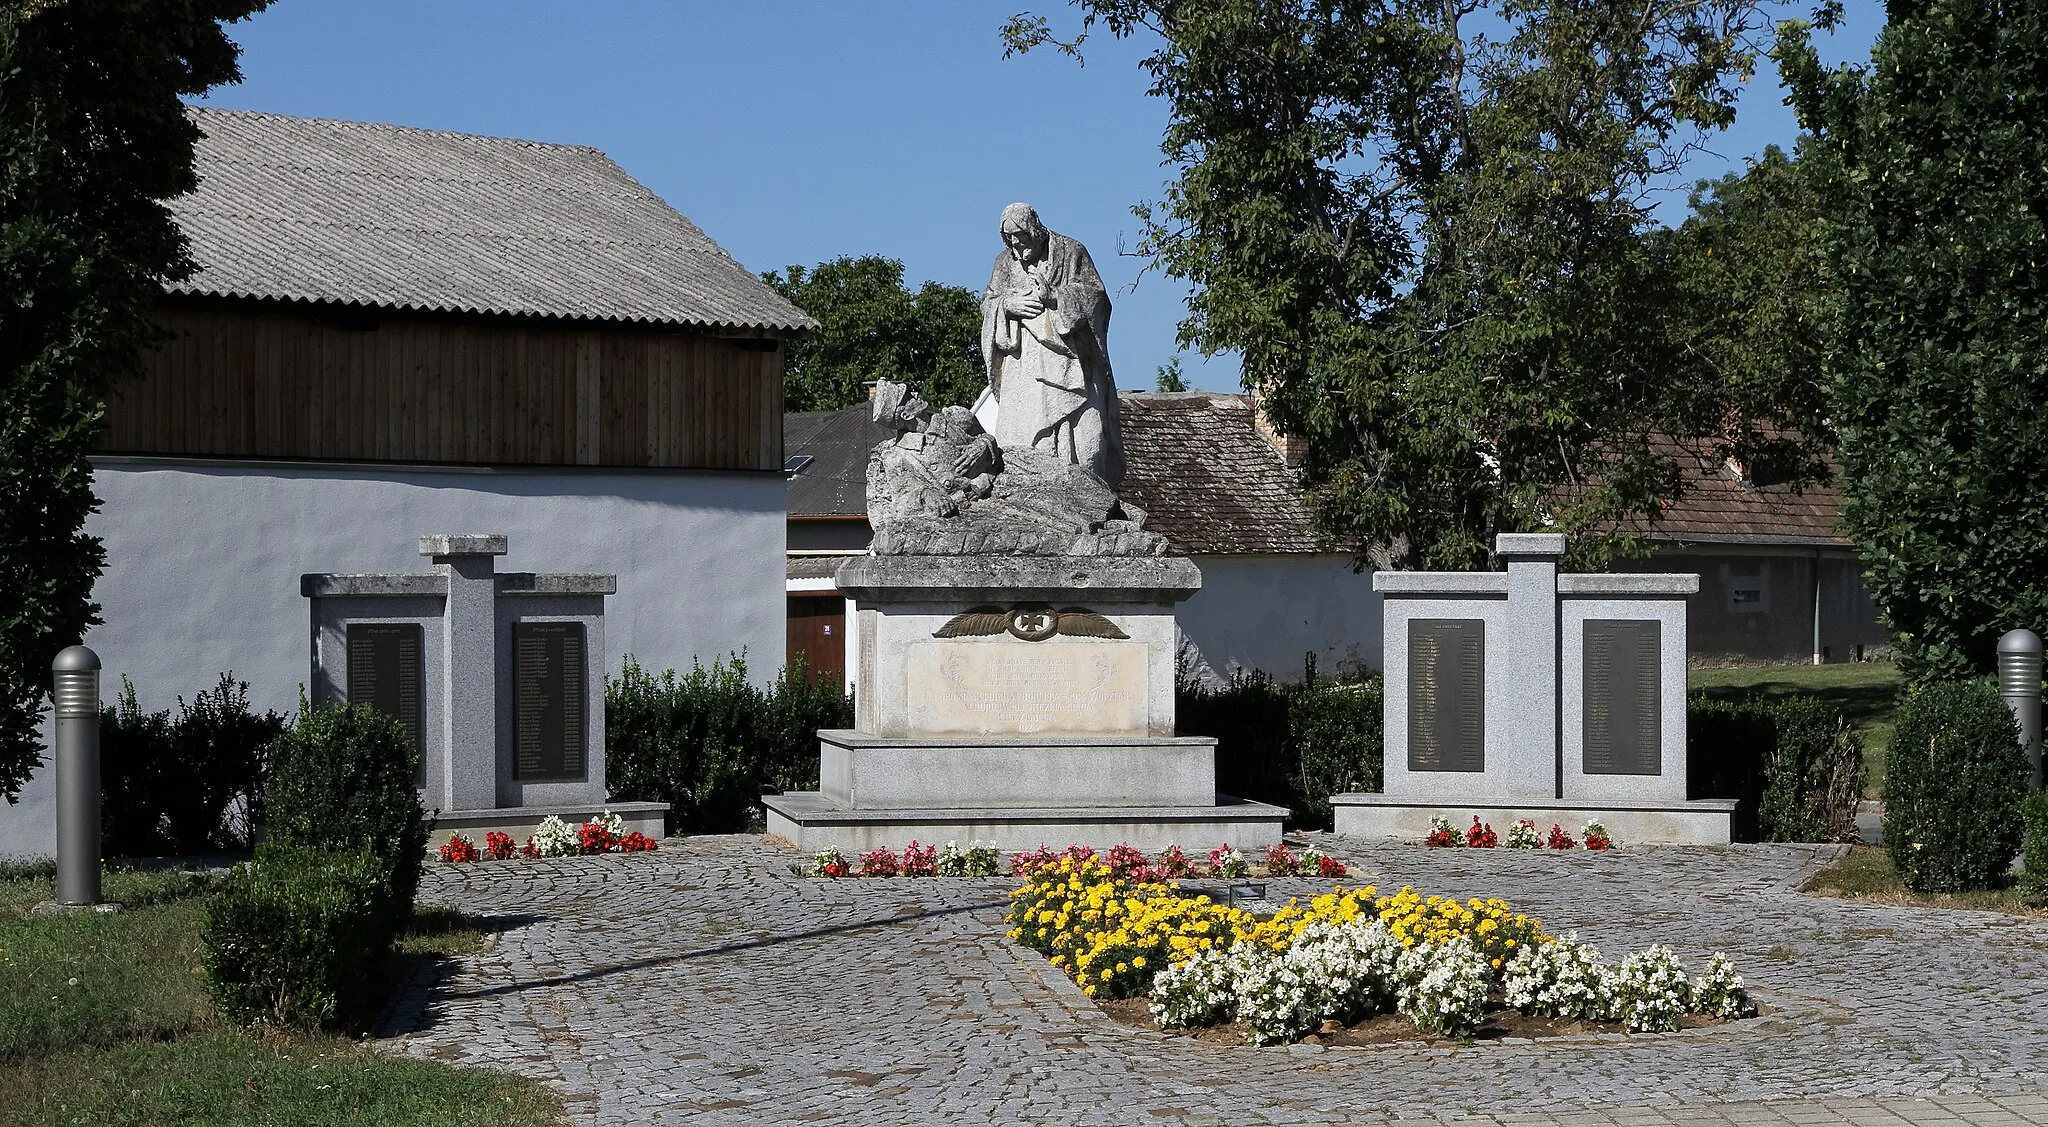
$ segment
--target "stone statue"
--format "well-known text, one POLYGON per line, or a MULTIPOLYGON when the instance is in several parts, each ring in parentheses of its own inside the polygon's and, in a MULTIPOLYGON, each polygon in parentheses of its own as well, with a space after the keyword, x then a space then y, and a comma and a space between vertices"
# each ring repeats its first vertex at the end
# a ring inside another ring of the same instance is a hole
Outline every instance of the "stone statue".
POLYGON ((897 515, 956 516, 963 504, 989 496, 1002 463, 1000 448, 993 436, 986 433, 969 408, 954 405, 935 411, 905 385, 885 380, 879 382, 871 410, 874 421, 899 432, 896 441, 879 445, 872 454, 868 483, 870 513, 881 510, 897 515))
POLYGON ((1106 344, 1111 302, 1086 249, 1074 239, 1046 230, 1031 206, 1015 202, 1003 210, 1000 231, 1007 248, 996 260, 982 303, 981 345, 997 410, 993 433, 1004 451, 1040 450, 1067 464, 1083 466, 1110 487, 1120 483, 1124 469, 1115 388, 1106 344))
POLYGON ((880 381, 871 408, 875 420, 898 433, 872 449, 867 470, 868 514, 874 530, 873 552, 883 555, 1162 555, 1165 539, 1144 529, 1146 513, 1125 503, 1089 469, 1062 461, 1054 452, 1033 448, 1003 450, 966 407, 950 406, 935 410, 901 383, 880 381))

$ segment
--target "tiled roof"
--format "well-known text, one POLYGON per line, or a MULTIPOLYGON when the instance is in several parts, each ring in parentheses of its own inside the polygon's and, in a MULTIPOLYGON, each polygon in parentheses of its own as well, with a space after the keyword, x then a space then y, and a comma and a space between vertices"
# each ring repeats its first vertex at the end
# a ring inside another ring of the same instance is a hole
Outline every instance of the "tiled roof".
POLYGON ((1839 529, 1840 491, 1833 481, 1797 489, 1787 484, 1756 485, 1710 457, 1680 448, 1675 441, 1671 452, 1687 482, 1681 499, 1665 507, 1655 522, 1632 522, 1629 527, 1655 540, 1681 543, 1840 546, 1852 543, 1839 529))
POLYGON ((170 203, 201 269, 172 292, 358 305, 427 311, 506 314, 789 332, 813 328, 815 323, 597 149, 370 124, 194 107, 192 115, 204 135, 197 148, 198 189, 170 203))
POLYGON ((869 453, 877 443, 891 438, 894 433, 872 421, 870 405, 866 403, 842 411, 793 412, 784 415, 784 453, 791 462, 807 456, 812 460, 787 481, 787 512, 793 517, 862 516, 866 514, 865 476, 869 453))
MULTIPOLYGON (((1166 535, 1172 552, 1186 554, 1253 554, 1319 551, 1294 474, 1256 427, 1250 402, 1242 396, 1195 392, 1164 394, 1126 394, 1119 399, 1128 467, 1119 493, 1149 514, 1149 528, 1166 535)), ((868 451, 890 433, 870 421, 866 403, 846 411, 792 413, 785 416, 784 446, 787 457, 812 456, 813 462, 789 481, 788 510, 792 518, 866 514, 865 475, 868 451)))
POLYGON ((1257 427, 1253 406, 1245 396, 1203 392, 1125 394, 1119 401, 1126 453, 1126 477, 1118 493, 1149 512, 1149 528, 1166 536, 1173 552, 1188 554, 1302 553, 1329 550, 1318 543, 1296 475, 1257 427))

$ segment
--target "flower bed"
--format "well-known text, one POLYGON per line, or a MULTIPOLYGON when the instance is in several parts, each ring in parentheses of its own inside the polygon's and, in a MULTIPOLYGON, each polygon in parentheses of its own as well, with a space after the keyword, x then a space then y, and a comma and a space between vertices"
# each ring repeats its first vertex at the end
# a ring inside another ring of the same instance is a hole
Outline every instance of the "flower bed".
POLYGON ((438 849, 438 855, 444 863, 467 863, 482 860, 503 860, 518 857, 534 858, 651 851, 657 849, 657 842, 638 831, 624 832, 623 818, 607 810, 597 818, 573 827, 553 815, 546 816, 522 847, 510 835, 496 831, 486 832, 483 850, 464 834, 455 833, 438 849))
MULTIPOLYGON (((1345 865, 1310 845, 1297 850, 1283 842, 1267 848, 1256 866, 1227 843, 1209 851, 1206 862, 1196 861, 1174 844, 1154 858, 1127 844, 1120 844, 1100 855, 1091 847, 1075 844, 1057 852, 1046 846, 1010 857, 1009 875, 1024 878, 1043 866, 1063 860, 1097 861, 1119 879, 1141 884, 1188 877, 1218 877, 1226 879, 1295 876, 1341 878, 1349 874, 1345 865)), ((882 847, 850 860, 837 850, 827 849, 814 854, 809 863, 790 866, 795 875, 832 878, 860 877, 999 876, 1001 855, 993 843, 970 842, 965 849, 950 841, 940 848, 912 841, 900 855, 882 847)))
MULTIPOLYGON (((1470 827, 1462 831, 1444 817, 1432 817, 1432 828, 1423 841, 1429 848, 1491 848, 1572 850, 1580 847, 1580 842, 1558 824, 1553 824, 1547 835, 1539 834, 1535 822, 1525 819, 1516 821, 1510 828, 1504 842, 1491 825, 1474 815, 1470 827)), ((1614 848, 1613 838, 1597 819, 1586 823, 1581 832, 1584 848, 1591 851, 1604 851, 1614 848)))
POLYGON ((1689 977, 1669 949, 1659 945, 1629 955, 1614 967, 1572 935, 1556 937, 1503 901, 1425 896, 1408 887, 1383 897, 1372 887, 1333 890, 1303 904, 1293 900, 1267 920, 1166 883, 1122 877, 1101 857, 1063 855, 1029 866, 1011 897, 1008 938, 1041 953, 1114 1014, 1132 1019, 1142 998, 1144 1013, 1163 1029, 1223 1029, 1259 1045, 1365 1029, 1360 1041, 1473 1037, 1485 1024, 1521 1036, 1611 1027, 1646 1032, 1727 1020, 1756 1012, 1730 963, 1716 953, 1698 977, 1689 977))

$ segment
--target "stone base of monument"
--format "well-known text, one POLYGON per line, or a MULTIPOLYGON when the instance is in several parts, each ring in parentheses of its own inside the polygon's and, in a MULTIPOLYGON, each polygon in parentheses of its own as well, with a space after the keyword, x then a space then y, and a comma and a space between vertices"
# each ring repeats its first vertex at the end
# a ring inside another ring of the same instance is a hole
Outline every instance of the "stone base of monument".
POLYGON ((519 844, 523 844, 545 818, 552 814, 572 827, 595 818, 607 810, 621 818, 625 832, 638 832, 658 840, 665 835, 665 817, 671 805, 659 802, 615 802, 611 803, 582 803, 471 810, 443 810, 431 815, 434 821, 429 847, 435 850, 455 833, 461 833, 480 846, 489 832, 507 833, 519 844))
POLYGON ((1556 824, 1576 838, 1589 820, 1599 820, 1618 844, 1674 844, 1724 846, 1730 844, 1735 800, 1637 800, 1607 799, 1578 802, 1554 799, 1541 804, 1489 805, 1489 800, 1364 793, 1332 795, 1335 831, 1338 835, 1422 842, 1431 831, 1433 818, 1444 818, 1461 831, 1470 826, 1475 815, 1502 836, 1519 818, 1533 821, 1541 833, 1556 824))
POLYGON ((820 791, 765 797, 769 831, 807 850, 899 849, 909 842, 994 841, 1005 850, 1127 843, 1152 852, 1174 843, 1192 852, 1226 842, 1246 851, 1279 842, 1286 809, 1216 794, 1214 739, 1174 735, 1174 605, 1200 589, 1200 573, 1187 559, 1150 556, 869 556, 850 561, 837 573, 838 588, 856 600, 856 729, 821 731, 820 791))
POLYGON ((877 848, 901 849, 906 843, 993 842, 1005 852, 1026 851, 1042 845, 1060 848, 1077 843, 1103 850, 1124 843, 1153 854, 1177 843, 1191 855, 1225 842, 1248 854, 1281 841, 1282 824, 1289 813, 1285 808, 1213 794, 1209 805, 1105 807, 1101 806, 916 809, 848 808, 833 803, 816 792, 793 792, 764 797, 769 834, 785 838, 807 853, 832 848, 849 855, 877 848))

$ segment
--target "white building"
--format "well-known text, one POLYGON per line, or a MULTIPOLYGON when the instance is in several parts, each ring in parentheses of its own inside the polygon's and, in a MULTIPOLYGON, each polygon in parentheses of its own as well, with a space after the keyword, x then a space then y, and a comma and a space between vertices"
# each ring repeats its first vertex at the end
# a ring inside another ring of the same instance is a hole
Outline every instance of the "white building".
MULTIPOLYGON (((741 650, 769 678, 783 660, 784 495, 781 445, 783 342, 814 324, 598 150, 365 124, 199 109, 198 191, 172 204, 202 270, 167 294, 159 318, 172 335, 140 383, 120 388, 94 476, 103 508, 86 526, 105 541, 108 565, 93 593, 105 622, 84 640, 102 656, 109 700, 128 676, 147 710, 211 687, 223 671, 249 683, 252 707, 291 712, 311 674, 309 601, 299 593, 302 573, 426 571, 417 540, 426 533, 505 533, 510 543, 502 570, 616 573, 619 592, 607 601, 607 670, 629 654, 654 671, 741 650)), ((13 807, 0 807, 0 855, 48 854, 54 843, 48 768, 13 807)))

